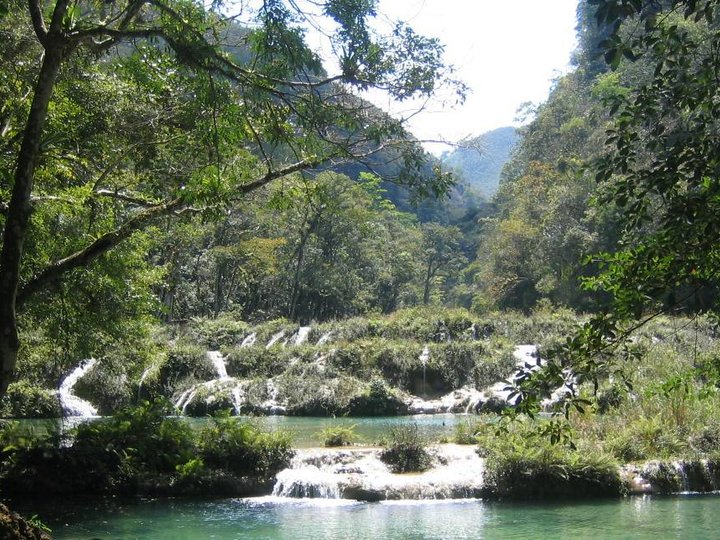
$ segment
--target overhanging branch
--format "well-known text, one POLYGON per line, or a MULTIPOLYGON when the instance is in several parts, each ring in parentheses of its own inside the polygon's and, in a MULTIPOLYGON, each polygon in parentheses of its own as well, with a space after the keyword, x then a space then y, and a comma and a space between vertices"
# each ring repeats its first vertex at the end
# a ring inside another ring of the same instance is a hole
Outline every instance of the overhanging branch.
POLYGON ((70 270, 87 265, 145 226, 156 218, 169 214, 181 208, 185 203, 182 198, 177 198, 165 203, 143 210, 114 230, 101 236, 84 248, 71 255, 51 264, 19 289, 16 306, 19 311, 25 302, 34 294, 51 283, 57 281, 70 270))

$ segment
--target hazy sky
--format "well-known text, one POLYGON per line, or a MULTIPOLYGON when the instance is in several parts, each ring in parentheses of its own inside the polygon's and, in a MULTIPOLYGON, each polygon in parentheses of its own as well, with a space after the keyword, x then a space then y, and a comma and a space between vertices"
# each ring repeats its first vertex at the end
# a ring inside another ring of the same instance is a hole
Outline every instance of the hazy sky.
MULTIPOLYGON (((438 139, 456 141, 468 135, 476 135, 494 128, 517 124, 514 120, 518 106, 527 101, 538 103, 545 100, 554 78, 569 70, 570 55, 575 46, 575 12, 578 0, 380 0, 380 11, 392 17, 409 22, 418 33, 439 38, 446 46, 446 60, 455 66, 458 77, 471 87, 471 91, 464 105, 452 111, 440 103, 430 104, 428 110, 410 120, 411 131, 420 139, 438 139)), ((373 101, 387 110, 394 105, 373 96, 373 101)))

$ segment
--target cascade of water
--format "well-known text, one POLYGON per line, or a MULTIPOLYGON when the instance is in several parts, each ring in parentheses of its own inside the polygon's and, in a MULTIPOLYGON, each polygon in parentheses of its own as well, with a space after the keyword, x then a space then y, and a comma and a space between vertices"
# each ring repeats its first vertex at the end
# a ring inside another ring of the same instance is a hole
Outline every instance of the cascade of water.
POLYGON ((436 399, 426 400, 419 398, 415 398, 408 404, 409 414, 431 414, 454 413, 468 413, 478 401, 483 401, 484 394, 473 388, 466 386, 455 390, 436 399))
POLYGON ((429 349, 427 345, 425 345, 421 354, 418 359, 422 362, 423 378, 423 395, 426 395, 426 366, 429 359, 430 355, 429 349))
POLYGON ((272 336, 268 343, 266 345, 266 349, 268 349, 274 345, 281 339, 283 338, 285 334, 285 330, 282 330, 272 336))
POLYGON ((247 347, 251 346, 255 344, 257 338, 257 334, 254 332, 245 337, 240 346, 243 347, 247 347))
POLYGON ((672 463, 677 473, 677 476, 679 481, 680 493, 688 493, 691 489, 690 484, 687 473, 685 469, 685 463, 682 461, 676 461, 672 463))
POLYGON ((179 410, 184 414, 186 409, 188 405, 192 400, 195 396, 196 392, 196 387, 192 387, 184 391, 179 397, 174 404, 174 407, 179 410))
POLYGON ((142 387, 146 379, 153 370, 154 366, 151 365, 143 371, 138 384, 138 400, 140 399, 141 395, 142 387))
POLYGON ((240 415, 245 393, 245 388, 240 384, 238 384, 232 388, 231 392, 231 396, 234 410, 236 415, 240 415))
POLYGON ((311 331, 311 326, 301 326, 298 330, 294 337, 294 346, 298 346, 304 343, 308 338, 311 331))
POLYGON ((329 342, 331 338, 333 333, 332 331, 329 331, 324 334, 321 337, 317 342, 316 345, 319 346, 323 345, 329 342))
POLYGON ((89 417, 98 415, 97 409, 90 403, 76 396, 71 392, 77 381, 93 368, 98 360, 91 358, 80 363, 61 383, 57 393, 64 416, 72 416, 89 417))
POLYGON ((211 361, 216 371, 217 375, 219 379, 227 379, 228 376, 224 359, 220 351, 208 351, 206 354, 208 359, 211 361))
POLYGON ((367 500, 420 499, 442 499, 476 497, 480 495, 483 485, 484 462, 471 446, 441 445, 433 449, 435 456, 434 465, 430 470, 415 474, 393 474, 379 458, 381 452, 376 449, 310 449, 298 451, 289 468, 278 473, 273 492, 275 497, 328 498, 339 498, 367 500))

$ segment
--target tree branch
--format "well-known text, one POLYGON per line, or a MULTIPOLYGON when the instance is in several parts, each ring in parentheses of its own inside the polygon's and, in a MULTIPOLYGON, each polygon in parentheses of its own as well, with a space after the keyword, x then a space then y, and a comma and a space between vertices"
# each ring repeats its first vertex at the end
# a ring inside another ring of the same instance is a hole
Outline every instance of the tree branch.
POLYGON ((51 283, 56 281, 71 270, 87 265, 108 251, 156 218, 169 214, 182 207, 185 203, 182 198, 177 198, 170 201, 144 210, 138 213, 116 229, 101 236, 84 248, 65 258, 52 263, 20 288, 17 298, 17 309, 21 309, 25 302, 34 294, 51 283))
POLYGON ((48 32, 43 18, 41 5, 39 0, 28 0, 28 5, 34 30, 40 42, 43 46, 47 46, 47 36, 48 32))
POLYGON ((316 159, 306 159, 293 164, 274 171, 270 170, 263 176, 249 183, 241 185, 238 189, 239 193, 243 195, 251 192, 265 185, 271 181, 296 172, 316 167, 322 164, 326 160, 316 159))

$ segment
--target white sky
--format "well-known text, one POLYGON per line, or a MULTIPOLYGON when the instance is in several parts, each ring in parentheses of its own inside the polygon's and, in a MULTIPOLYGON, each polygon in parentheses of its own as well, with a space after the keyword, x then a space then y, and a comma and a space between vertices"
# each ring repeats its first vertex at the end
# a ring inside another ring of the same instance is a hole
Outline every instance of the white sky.
MULTIPOLYGON (((553 80, 569 70, 570 55, 576 44, 575 30, 577 0, 380 0, 380 11, 392 18, 406 21, 420 34, 439 38, 446 45, 446 61, 455 66, 457 76, 472 89, 463 105, 453 110, 444 107, 440 102, 428 105, 428 109, 410 120, 409 129, 421 140, 442 140, 457 141, 469 135, 473 136, 498 127, 518 124, 514 120, 519 106, 525 102, 540 103, 546 99, 553 80)), ((393 110, 393 104, 373 96, 374 102, 386 110, 393 110)), ((436 153, 448 149, 445 145, 434 145, 427 148, 436 153)))

